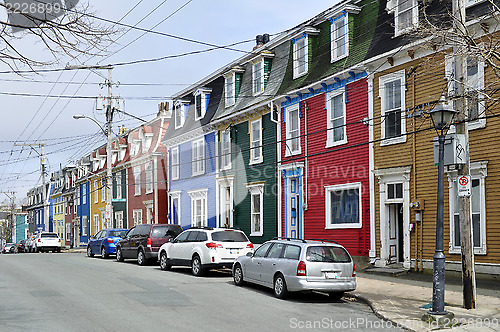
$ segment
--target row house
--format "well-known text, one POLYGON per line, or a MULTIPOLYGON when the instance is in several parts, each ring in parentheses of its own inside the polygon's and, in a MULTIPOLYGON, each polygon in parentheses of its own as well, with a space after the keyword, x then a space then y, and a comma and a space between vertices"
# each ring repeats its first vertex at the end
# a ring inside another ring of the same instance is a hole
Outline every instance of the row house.
POLYGON ((75 203, 76 216, 73 225, 73 232, 78 240, 78 243, 75 243, 75 246, 80 246, 80 244, 87 244, 90 237, 90 228, 91 212, 90 208, 91 204, 90 197, 90 184, 89 177, 91 170, 91 156, 89 155, 82 158, 76 162, 76 170, 75 168, 76 176, 75 182, 76 190, 76 199, 75 203))
POLYGON ((372 36, 366 31, 373 31, 377 21, 376 8, 379 4, 369 1, 344 1, 298 27, 288 39, 287 44, 290 54, 284 79, 275 102, 280 106, 278 144, 280 179, 280 234, 287 237, 326 239, 336 241, 345 246, 352 255, 368 257, 370 248, 370 213, 369 130, 366 121, 368 117, 368 96, 367 71, 360 63, 367 55, 372 36))
POLYGON ((76 214, 75 210, 76 194, 76 184, 77 172, 75 166, 68 166, 64 168, 63 177, 63 184, 61 192, 61 197, 64 208, 64 237, 63 237, 65 246, 70 247, 78 246, 79 240, 75 231, 76 214))
POLYGON ((127 201, 127 174, 128 168, 126 167, 126 163, 129 159, 129 152, 127 140, 125 134, 127 129, 122 127, 118 133, 118 137, 113 140, 112 145, 113 174, 112 193, 113 228, 129 228, 128 224, 127 201))
POLYGON ((90 213, 91 217, 90 224, 90 233, 93 235, 97 234, 103 228, 111 227, 111 225, 106 225, 106 202, 107 196, 106 173, 106 159, 107 157, 106 148, 102 146, 91 154, 91 161, 92 169, 88 177, 90 188, 89 194, 90 204, 90 213))
POLYGON ((53 218, 52 207, 52 199, 50 194, 52 189, 51 183, 47 183, 45 186, 45 195, 44 192, 44 186, 40 185, 29 190, 27 194, 28 198, 28 202, 26 210, 29 224, 29 233, 32 234, 43 231, 52 231, 53 227, 52 218, 53 218))
POLYGON ((51 181, 53 189, 51 195, 53 203, 52 207, 53 219, 53 232, 57 233, 61 239, 65 240, 65 227, 64 223, 65 209, 65 204, 62 197, 62 191, 64 187, 64 179, 65 181, 64 172, 64 168, 59 170, 51 174, 51 181))
MULTIPOLYGON (((427 112, 437 105, 444 94, 450 106, 454 107, 455 87, 453 72, 453 55, 449 45, 429 47, 427 39, 411 42, 403 35, 417 25, 425 12, 430 15, 443 12, 443 7, 434 3, 426 7, 415 1, 415 10, 408 12, 404 22, 397 19, 402 18, 392 1, 380 1, 378 24, 374 34, 374 41, 379 47, 370 64, 373 73, 369 78, 370 116, 373 120, 370 131, 371 150, 373 154, 372 170, 375 177, 372 188, 373 215, 372 222, 373 259, 378 266, 385 266, 396 263, 419 270, 432 268, 435 238, 437 167, 434 167, 433 138, 437 136, 427 112)), ((498 80, 493 68, 485 64, 484 58, 471 54, 464 62, 464 79, 466 96, 465 111, 468 130, 471 183, 471 213, 476 272, 500 274, 500 255, 498 206, 500 202, 498 190, 500 159, 496 151, 500 123, 495 115, 500 110, 495 102, 498 80)), ((461 271, 460 224, 458 218, 457 165, 445 166, 445 223, 444 238, 447 270, 461 271)), ((491 3, 479 1, 467 1, 467 30, 478 42, 498 39, 495 22, 489 14, 492 10, 491 3)), ((447 133, 457 142, 456 130, 453 125, 447 133)))
POLYGON ((216 111, 222 97, 223 78, 206 79, 191 87, 175 95, 173 101, 172 122, 164 138, 164 143, 167 149, 169 170, 168 178, 169 222, 181 225, 183 228, 196 227, 217 227, 216 206, 216 189, 215 185, 216 171, 216 134, 209 124, 216 111))
POLYGON ((167 107, 161 107, 155 118, 130 131, 127 136, 129 153, 129 160, 120 167, 127 168, 127 172, 121 174, 126 175, 127 215, 128 224, 123 226, 129 228, 137 224, 150 223, 167 223, 168 217, 167 194, 167 166, 166 149, 162 142, 167 131, 170 125, 171 114, 167 107))

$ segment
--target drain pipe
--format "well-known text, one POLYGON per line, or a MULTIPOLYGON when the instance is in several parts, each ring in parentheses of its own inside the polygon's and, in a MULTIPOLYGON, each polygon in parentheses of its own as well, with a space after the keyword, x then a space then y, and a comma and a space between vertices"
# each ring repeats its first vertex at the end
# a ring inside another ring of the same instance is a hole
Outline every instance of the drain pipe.
POLYGON ((304 202, 302 207, 303 211, 307 211, 308 209, 308 129, 307 125, 308 109, 307 103, 308 102, 304 101, 304 110, 305 116, 304 114, 305 134, 305 157, 304 178, 304 202))

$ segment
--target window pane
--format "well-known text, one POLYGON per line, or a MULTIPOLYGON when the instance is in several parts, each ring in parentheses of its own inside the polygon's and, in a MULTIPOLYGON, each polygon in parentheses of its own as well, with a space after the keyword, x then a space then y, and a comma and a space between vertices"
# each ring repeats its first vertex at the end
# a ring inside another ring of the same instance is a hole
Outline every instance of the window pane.
POLYGON ((358 189, 347 189, 349 190, 335 191, 330 192, 331 214, 331 224, 354 223, 359 223, 359 198, 358 189))
POLYGON ((286 245, 283 256, 283 258, 288 259, 298 260, 300 255, 300 247, 292 245, 286 245))
POLYGON ((396 193, 396 198, 403 198, 403 187, 402 183, 398 183, 395 185, 396 193))
POLYGON ((267 256, 269 258, 279 258, 283 249, 284 245, 285 244, 279 243, 275 243, 269 252, 267 256))
POLYGON ((459 216, 460 215, 456 214, 454 216, 454 246, 459 247, 460 247, 460 227, 459 216))
POLYGON ((338 95, 332 98, 332 119, 345 116, 344 115, 343 102, 343 95, 338 95))
POLYGON ((471 205, 472 213, 479 213, 481 210, 481 199, 480 184, 480 180, 478 179, 472 179, 471 187, 471 196, 470 201, 471 199, 471 205))
POLYGON ((334 130, 333 128, 334 141, 340 141, 344 139, 344 126, 343 128, 344 123, 343 118, 332 121, 334 130))
POLYGON ((397 136, 401 135, 401 111, 394 111, 392 112, 387 112, 385 115, 385 134, 386 138, 394 137, 397 136))

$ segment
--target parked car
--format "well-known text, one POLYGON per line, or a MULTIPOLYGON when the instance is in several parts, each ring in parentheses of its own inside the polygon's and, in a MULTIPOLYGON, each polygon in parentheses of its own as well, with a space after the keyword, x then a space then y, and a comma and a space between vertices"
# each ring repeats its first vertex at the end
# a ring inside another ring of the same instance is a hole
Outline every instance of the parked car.
POLYGON ((353 291, 356 287, 356 269, 351 257, 344 247, 338 244, 324 240, 303 240, 276 238, 263 244, 254 252, 238 258, 233 264, 232 273, 235 284, 241 287, 246 281, 272 288, 276 297, 285 299, 289 292, 310 291, 318 291, 325 292, 335 299, 340 299, 346 291, 353 291))
POLYGON ((138 265, 146 265, 149 261, 157 261, 159 248, 165 243, 174 238, 183 231, 181 226, 173 224, 141 224, 133 227, 128 231, 124 238, 117 242, 116 247, 116 260, 120 262, 124 261, 124 259, 137 259, 138 265))
POLYGON ((190 266, 193 275, 200 276, 208 269, 213 269, 226 267, 230 268, 237 257, 252 252, 254 247, 247 237, 244 232, 235 229, 215 228, 208 227, 204 228, 192 228, 185 231, 172 241, 161 246, 158 257, 160 262, 160 266, 162 270, 169 270, 173 265, 184 266, 190 266))
POLYGON ((23 240, 19 240, 16 245, 16 249, 18 253, 25 252, 25 241, 26 241, 24 238, 23 240))
POLYGON ((1 251, 5 254, 6 253, 14 253, 15 251, 15 247, 16 247, 15 243, 6 243, 4 246, 3 250, 1 251))
POLYGON ((96 234, 96 235, 91 237, 87 246, 87 256, 92 257, 96 254, 101 255, 101 258, 108 258, 109 255, 116 254, 116 244, 128 231, 128 229, 103 229, 96 234))
POLYGON ((34 244, 32 244, 33 250, 35 252, 46 252, 50 251, 55 252, 61 252, 61 241, 58 234, 50 232, 42 232, 38 233, 34 240, 34 244))

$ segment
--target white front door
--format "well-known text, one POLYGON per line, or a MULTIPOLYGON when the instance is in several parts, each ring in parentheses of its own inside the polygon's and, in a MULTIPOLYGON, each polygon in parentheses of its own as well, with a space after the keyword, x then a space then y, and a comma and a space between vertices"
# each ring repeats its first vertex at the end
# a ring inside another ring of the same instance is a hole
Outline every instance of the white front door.
POLYGON ((219 209, 220 213, 219 220, 219 227, 232 227, 233 225, 232 203, 233 199, 232 198, 233 194, 231 185, 221 183, 219 187, 219 209))
POLYGON ((402 210, 403 204, 389 204, 387 208, 388 210, 388 233, 389 263, 395 263, 402 262, 403 256, 401 251, 403 247, 402 242, 402 229, 403 215, 402 210))

